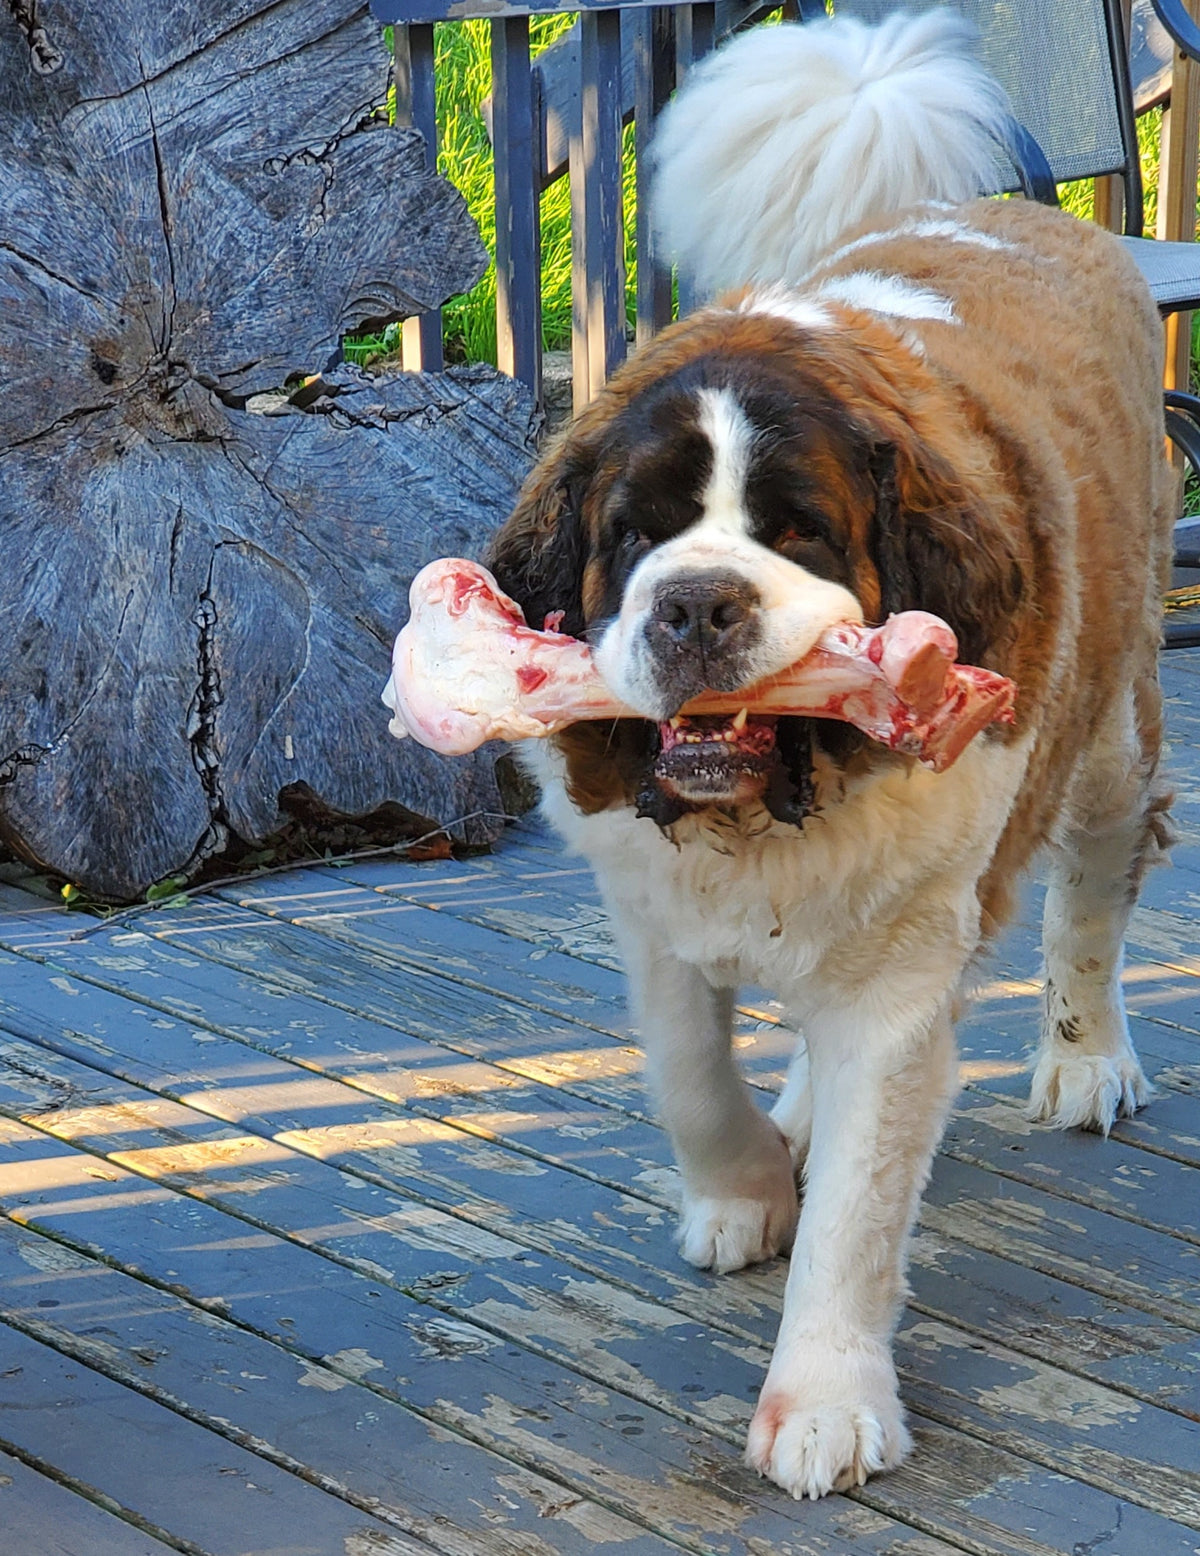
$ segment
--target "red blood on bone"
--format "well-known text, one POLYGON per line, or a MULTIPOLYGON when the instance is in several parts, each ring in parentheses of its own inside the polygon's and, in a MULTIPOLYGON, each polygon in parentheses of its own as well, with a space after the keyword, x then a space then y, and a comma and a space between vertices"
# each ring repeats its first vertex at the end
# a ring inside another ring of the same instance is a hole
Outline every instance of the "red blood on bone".
POLYGON ((516 670, 517 679, 521 690, 527 694, 534 692, 549 679, 549 672, 543 668, 529 665, 519 665, 516 670))

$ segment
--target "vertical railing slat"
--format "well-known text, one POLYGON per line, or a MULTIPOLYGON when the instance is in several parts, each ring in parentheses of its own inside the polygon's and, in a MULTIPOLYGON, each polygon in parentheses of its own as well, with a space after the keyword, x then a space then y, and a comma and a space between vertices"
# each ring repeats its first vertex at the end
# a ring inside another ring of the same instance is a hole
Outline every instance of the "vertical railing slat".
POLYGON ((626 355, 621 167, 621 99, 620 10, 581 12, 581 123, 571 136, 572 228, 574 328, 574 404, 578 412, 597 392, 626 355))
POLYGON ((671 271, 659 258, 650 219, 648 150, 657 116, 668 100, 675 82, 675 31, 673 9, 668 6, 643 7, 626 13, 625 23, 631 30, 635 68, 635 139, 637 204, 636 227, 637 275, 637 345, 642 345, 670 321, 672 305, 671 271))
POLYGON ((676 8, 677 54, 681 77, 686 70, 699 61, 714 48, 716 24, 716 4, 709 0, 676 8))
MULTIPOLYGON (((414 126, 425 138, 428 166, 436 168, 437 140, 434 52, 434 28, 432 24, 396 24, 393 31, 397 126, 414 126)), ((441 371, 444 364, 442 344, 442 317, 439 309, 405 319, 402 329, 402 358, 405 371, 441 371)))
MULTIPOLYGON (((711 51, 715 42, 715 4, 706 2, 677 7, 676 16, 676 66, 677 82, 681 85, 687 73, 711 51)), ((677 284, 679 316, 683 317, 694 309, 702 299, 688 277, 680 274, 677 284)))
POLYGON ((588 170, 586 164, 582 126, 583 105, 581 88, 580 119, 571 124, 568 143, 568 164, 572 265, 571 298, 572 324, 572 374, 573 410, 577 415, 588 403, 590 392, 587 271, 586 267, 587 197, 588 170))
POLYGON ((530 68, 528 16, 498 19, 491 24, 492 91, 496 213, 497 359, 500 370, 525 382, 541 403, 540 201, 540 126, 530 68))

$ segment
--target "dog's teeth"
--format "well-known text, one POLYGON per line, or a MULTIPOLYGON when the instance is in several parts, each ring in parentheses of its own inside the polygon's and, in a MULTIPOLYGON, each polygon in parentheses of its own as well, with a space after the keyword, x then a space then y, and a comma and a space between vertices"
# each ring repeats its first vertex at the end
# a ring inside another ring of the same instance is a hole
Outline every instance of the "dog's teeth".
POLYGON ((732 722, 732 729, 736 732, 740 734, 746 725, 748 717, 748 711, 744 706, 737 714, 732 722))
POLYGON ((669 727, 673 730, 677 730, 681 728, 684 721, 681 716, 677 715, 669 719, 669 727))

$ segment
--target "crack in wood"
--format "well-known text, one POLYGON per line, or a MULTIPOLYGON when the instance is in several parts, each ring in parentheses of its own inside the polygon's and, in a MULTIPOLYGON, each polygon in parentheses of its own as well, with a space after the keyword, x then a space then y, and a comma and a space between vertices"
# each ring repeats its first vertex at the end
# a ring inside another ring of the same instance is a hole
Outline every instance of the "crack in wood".
POLYGON ((45 28, 37 22, 37 0, 9 0, 9 8, 29 47, 32 67, 36 74, 43 76, 51 75, 60 69, 64 62, 64 57, 51 40, 45 28))
POLYGON ((13 783, 22 767, 32 767, 37 765, 50 753, 52 748, 40 745, 30 744, 18 748, 0 760, 0 788, 13 783))
POLYGON ((0 461, 36 442, 51 436, 65 428, 83 419, 114 408, 117 402, 113 400, 106 400, 96 404, 78 406, 60 416, 53 422, 25 436, 10 442, 0 448, 0 461))
MULTIPOLYGON (((150 93, 146 91, 144 96, 156 173, 156 183, 169 277, 169 296, 163 318, 163 334, 160 344, 160 350, 170 368, 169 357, 177 300, 176 270, 173 243, 173 225, 167 176, 150 93)), ((172 387, 168 377, 168 388, 172 387)))
MULTIPOLYGON (((218 614, 212 591, 217 557, 225 542, 219 542, 213 548, 205 581, 201 589, 192 620, 198 631, 196 653, 197 682, 188 718, 188 736, 194 766, 208 801, 211 817, 210 829, 198 847, 211 853, 224 842, 226 813, 221 780, 221 765, 217 735, 217 716, 223 700, 215 643, 218 614)), ((206 856, 202 852, 196 862, 206 856)))

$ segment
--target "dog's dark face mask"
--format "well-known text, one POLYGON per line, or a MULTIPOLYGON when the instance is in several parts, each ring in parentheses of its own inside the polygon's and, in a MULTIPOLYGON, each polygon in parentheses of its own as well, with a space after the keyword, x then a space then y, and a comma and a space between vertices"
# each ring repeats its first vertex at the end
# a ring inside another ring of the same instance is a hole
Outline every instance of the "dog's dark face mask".
MULTIPOLYGON (((687 361, 613 407, 617 394, 591 407, 528 481, 512 517, 494 540, 487 563, 536 627, 550 613, 563 612, 561 629, 595 643, 620 610, 629 581, 642 560, 702 522, 715 455, 700 412, 704 390, 730 396, 751 432, 742 493, 748 537, 755 545, 853 593, 868 621, 916 607, 944 617, 959 635, 961 658, 978 663, 1019 600, 1020 578, 1014 563, 932 453, 906 428, 894 438, 820 385, 815 374, 761 361, 748 352, 710 352, 687 361)), ((814 766, 818 753, 842 765, 864 748, 865 736, 833 720, 755 716, 743 719, 626 719, 603 725, 577 724, 555 738, 566 756, 568 793, 584 813, 629 804, 664 828, 706 806, 762 805, 778 821, 800 825, 815 807, 814 766)), ((756 629, 753 578, 730 579, 690 572, 654 606, 655 624, 666 641, 662 671, 665 699, 677 707, 705 687, 729 692, 746 683, 756 629)))

